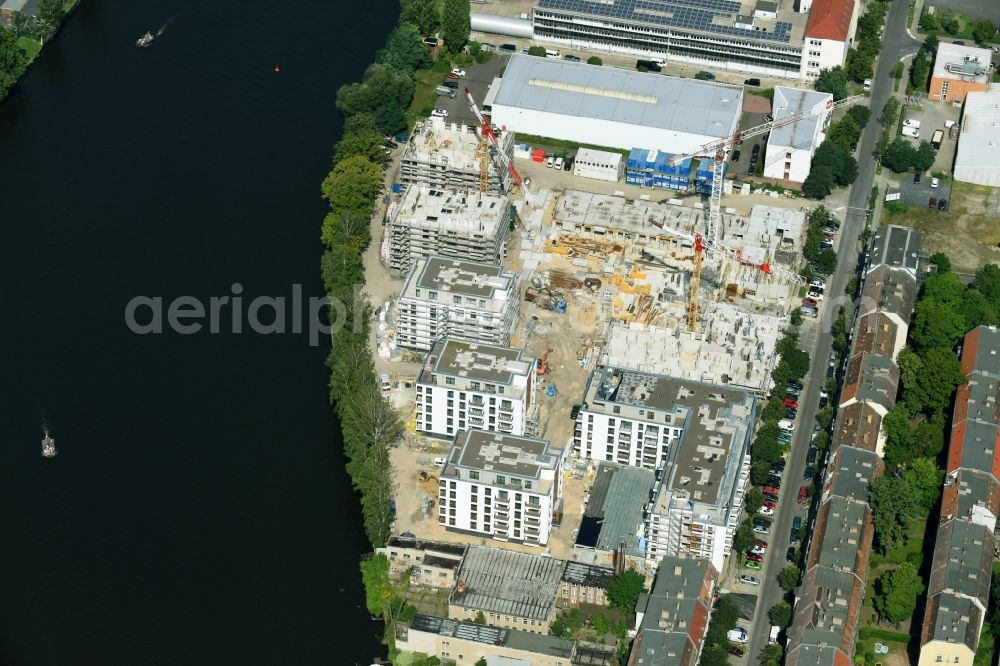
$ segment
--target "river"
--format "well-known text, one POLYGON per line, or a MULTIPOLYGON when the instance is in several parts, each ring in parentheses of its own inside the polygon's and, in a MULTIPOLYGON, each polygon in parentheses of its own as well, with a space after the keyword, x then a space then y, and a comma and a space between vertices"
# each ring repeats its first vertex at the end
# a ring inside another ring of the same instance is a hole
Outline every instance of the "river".
POLYGON ((334 101, 340 84, 358 78, 391 28, 399 11, 395 0, 350 3, 304 0, 290 5, 259 1, 85 0, 0 109, 0 289, 2 304, 0 391, 0 663, 9 666, 180 664, 370 664, 381 628, 365 612, 357 561, 367 549, 358 503, 343 469, 337 426, 326 400, 325 344, 309 345, 308 335, 237 333, 224 321, 219 332, 136 334, 125 324, 125 306, 136 296, 198 299, 232 295, 237 282, 246 301, 258 296, 319 295, 319 228, 325 209, 318 190, 341 126, 334 101), (56 439, 59 455, 50 461, 39 455, 43 419, 56 439), (139 34, 167 26, 147 50, 133 45, 139 34))

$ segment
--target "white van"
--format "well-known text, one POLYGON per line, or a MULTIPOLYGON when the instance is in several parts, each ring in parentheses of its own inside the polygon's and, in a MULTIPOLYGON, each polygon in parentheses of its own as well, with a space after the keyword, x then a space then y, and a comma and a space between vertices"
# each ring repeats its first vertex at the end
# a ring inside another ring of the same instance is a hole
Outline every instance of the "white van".
POLYGON ((908 137, 917 139, 920 135, 918 130, 916 128, 908 126, 904 126, 901 131, 902 135, 908 137))
POLYGON ((781 630, 779 626, 775 625, 771 625, 768 641, 769 644, 776 644, 781 630))
POLYGON ((562 58, 560 54, 557 50, 545 49, 546 58, 558 59, 562 58))
POLYGON ((783 419, 778 422, 779 429, 783 431, 790 432, 794 432, 794 424, 791 420, 783 419))
POLYGON ((921 125, 920 121, 911 119, 906 119, 904 122, 904 127, 909 127, 914 129, 919 130, 921 125))

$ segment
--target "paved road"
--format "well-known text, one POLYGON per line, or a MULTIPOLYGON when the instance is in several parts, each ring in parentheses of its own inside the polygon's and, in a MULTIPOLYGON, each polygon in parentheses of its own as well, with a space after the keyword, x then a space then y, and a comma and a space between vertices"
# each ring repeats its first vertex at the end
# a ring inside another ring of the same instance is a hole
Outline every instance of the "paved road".
MULTIPOLYGON (((766 568, 747 651, 748 664, 759 663, 759 652, 767 643, 770 625, 766 611, 781 601, 784 594, 776 580, 777 573, 787 565, 785 558, 792 521, 795 515, 804 516, 804 511, 794 500, 800 485, 815 416, 818 410, 819 394, 824 385, 832 343, 830 328, 840 304, 847 305, 849 314, 853 308, 843 295, 848 281, 856 267, 860 249, 859 235, 863 231, 869 199, 875 176, 875 163, 871 156, 882 130, 877 118, 892 92, 891 70, 904 55, 915 52, 919 43, 909 37, 905 29, 908 7, 905 2, 892 3, 887 19, 883 49, 878 64, 871 98, 872 120, 866 127, 859 144, 859 175, 850 193, 847 208, 839 213, 844 218, 839 239, 837 270, 827 285, 827 298, 821 310, 821 318, 809 353, 813 362, 800 399, 799 418, 783 481, 782 498, 768 538, 770 545, 765 559, 766 568)), ((809 530, 804 528, 802 537, 804 545, 809 530)))
POLYGON ((925 4, 935 7, 938 12, 944 9, 949 9, 962 12, 977 20, 990 20, 997 24, 1000 24, 1000 3, 988 0, 931 0, 925 4))

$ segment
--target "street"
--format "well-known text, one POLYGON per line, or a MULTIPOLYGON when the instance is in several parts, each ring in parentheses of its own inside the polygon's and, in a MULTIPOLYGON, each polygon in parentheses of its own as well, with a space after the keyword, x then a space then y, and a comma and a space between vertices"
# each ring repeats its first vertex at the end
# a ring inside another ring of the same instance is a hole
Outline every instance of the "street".
MULTIPOLYGON (((792 520, 801 510, 794 497, 801 480, 819 401, 819 394, 824 385, 832 343, 830 329, 841 303, 847 307, 849 316, 853 316, 853 305, 845 295, 846 284, 856 269, 860 248, 859 237, 864 228, 869 199, 874 181, 876 163, 871 156, 883 128, 877 119, 892 91, 892 70, 903 56, 915 52, 920 44, 908 36, 906 26, 908 7, 906 3, 897 2, 891 4, 887 17, 882 51, 878 60, 870 104, 872 117, 861 136, 858 153, 859 175, 851 189, 839 238, 837 269, 828 282, 825 301, 812 347, 808 351, 813 362, 805 381, 800 401, 799 418, 783 480, 783 494, 771 528, 762 584, 746 651, 749 664, 758 664, 760 651, 767 643, 770 624, 767 615, 768 610, 783 599, 784 592, 777 583, 777 575, 786 565, 785 557, 792 520)), ((811 527, 804 522, 800 543, 807 546, 811 527)))

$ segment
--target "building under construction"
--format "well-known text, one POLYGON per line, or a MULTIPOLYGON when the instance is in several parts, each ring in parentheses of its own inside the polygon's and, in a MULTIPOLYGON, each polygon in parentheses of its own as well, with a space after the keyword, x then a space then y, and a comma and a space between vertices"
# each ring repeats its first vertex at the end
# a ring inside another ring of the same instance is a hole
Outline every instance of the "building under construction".
MULTIPOLYGON (((478 192, 481 188, 482 164, 485 156, 487 164, 486 192, 495 195, 510 191, 513 181, 512 175, 506 170, 498 170, 493 160, 483 153, 484 148, 475 127, 446 122, 441 118, 434 117, 416 124, 400 160, 399 181, 405 184, 414 184, 458 191, 478 192)), ((513 156, 514 136, 513 132, 498 133, 498 143, 509 159, 513 156)))
POLYGON ((507 195, 494 195, 463 191, 459 192, 420 185, 412 185, 407 188, 400 201, 391 204, 386 214, 386 231, 381 249, 383 262, 392 270, 405 275, 419 257, 430 255, 446 256, 499 265, 506 253, 510 232, 511 204, 507 195))

